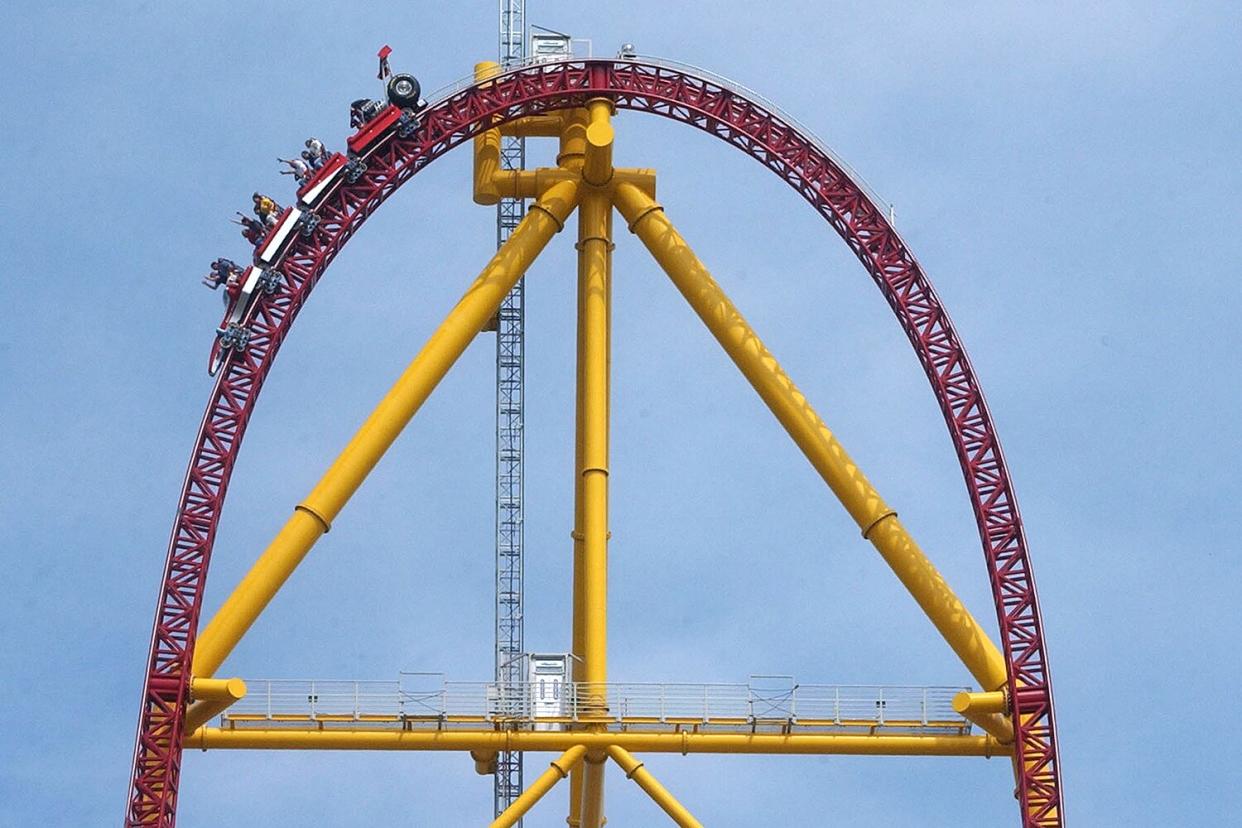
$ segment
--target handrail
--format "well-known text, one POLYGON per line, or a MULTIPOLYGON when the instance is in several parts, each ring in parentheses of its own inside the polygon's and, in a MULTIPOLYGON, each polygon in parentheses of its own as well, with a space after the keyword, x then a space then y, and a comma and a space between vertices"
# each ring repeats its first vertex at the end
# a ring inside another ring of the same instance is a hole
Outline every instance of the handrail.
POLYGON ((618 682, 599 685, 559 680, 515 683, 441 681, 440 686, 410 690, 399 681, 269 679, 247 681, 253 691, 223 715, 225 722, 318 720, 465 720, 500 723, 552 721, 634 723, 700 722, 706 724, 718 723, 809 722, 837 725, 869 723, 877 727, 898 726, 903 728, 956 727, 968 730, 971 724, 952 708, 952 697, 965 688, 954 686, 906 686, 793 684, 787 689, 773 690, 740 683, 692 683, 618 682))

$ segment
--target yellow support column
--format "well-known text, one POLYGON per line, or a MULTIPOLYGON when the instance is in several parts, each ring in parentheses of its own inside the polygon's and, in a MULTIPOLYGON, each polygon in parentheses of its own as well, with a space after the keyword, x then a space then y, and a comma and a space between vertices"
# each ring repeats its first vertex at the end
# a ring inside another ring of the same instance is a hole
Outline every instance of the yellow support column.
POLYGON ((571 772, 569 798, 569 812, 565 823, 572 828, 580 828, 581 824, 582 800, 582 791, 584 778, 582 766, 577 766, 571 772))
POLYGON ((584 330, 582 360, 583 407, 582 436, 583 455, 581 475, 583 503, 582 515, 583 545, 582 590, 583 680, 591 686, 607 682, 606 656, 607 640, 607 559, 608 525, 610 280, 608 270, 608 216, 610 205, 606 195, 588 191, 583 197, 580 212, 581 229, 580 258, 584 312, 579 322, 584 330))
POLYGON ((602 828, 605 822, 604 815, 604 799, 603 795, 605 754, 601 751, 597 753, 588 753, 584 765, 583 797, 581 811, 581 825, 585 828, 602 828))
POLYGON ((1006 684, 1006 666, 1002 655, 880 496, 688 246, 654 200, 629 183, 619 183, 613 196, 619 211, 652 254, 862 530, 952 648, 985 690, 995 690, 1006 684))
MULTIPOLYGON (((584 646, 583 633, 583 495, 582 491, 583 469, 583 417, 585 384, 583 380, 585 345, 585 327, 579 323, 576 327, 575 432, 574 481, 573 485, 574 509, 572 540, 572 660, 572 678, 576 684, 584 681, 582 670, 584 646)), ((581 828, 582 787, 584 771, 579 765, 570 773, 569 812, 566 822, 570 828, 581 828)), ((582 320, 585 316, 587 297, 586 280, 579 278, 577 292, 577 319, 582 320)), ((585 225, 579 217, 579 269, 583 270, 583 258, 582 242, 585 225)))
MULTIPOLYGON (((575 445, 573 621, 574 682, 582 683, 606 681, 607 452, 609 423, 607 414, 610 361, 611 226, 612 208, 607 193, 593 190, 584 195, 579 215, 579 265, 575 445), (588 476, 592 478, 592 494, 596 499, 592 529, 597 535, 591 554, 592 567, 587 567, 585 505, 588 476), (597 418, 601 396, 603 409, 602 436, 592 431, 592 455, 589 463, 586 455, 588 406, 597 418), (603 355, 599 354, 598 329, 601 318, 603 326, 603 355), (602 514, 599 505, 598 488, 602 487, 602 514)), ((612 179, 612 103, 602 98, 589 101, 587 109, 567 112, 558 162, 570 169, 581 167, 584 182, 593 186, 605 185, 612 179)), ((602 813, 602 764, 587 785, 587 770, 578 767, 570 777, 570 805, 567 824, 573 828, 593 823, 583 821, 584 796, 598 802, 602 813)), ((604 702, 588 694, 580 697, 588 711, 602 709, 604 702)))
POLYGON ((680 828, 702 828, 702 824, 679 803, 645 768, 644 764, 626 750, 613 744, 608 749, 608 754, 626 772, 626 777, 632 780, 654 800, 680 828))
POLYGON ((610 122, 613 106, 611 100, 600 98, 589 101, 587 106, 588 120, 585 131, 583 170, 583 178, 586 183, 593 186, 604 186, 611 180, 613 174, 612 155, 614 132, 610 122))
MULTIPOLYGON (((503 198, 529 198, 537 196, 543 189, 534 172, 523 170, 511 170, 503 168, 501 161, 502 134, 512 134, 510 128, 493 128, 481 131, 473 140, 473 198, 476 204, 487 205, 496 204, 503 198)), ((500 65, 490 60, 475 65, 475 81, 483 81, 500 73, 500 65)), ((559 124, 559 116, 542 116, 538 121, 541 126, 547 123, 559 124)), ((525 122, 531 119, 520 119, 525 122)))
POLYGON ((496 311, 501 302, 577 206, 579 183, 565 180, 553 185, 534 205, 511 235, 317 484, 199 636, 194 653, 193 675, 207 678, 213 674, 321 535, 328 531, 333 520, 461 354, 496 311))
MULTIPOLYGON (((577 557, 575 593, 575 647, 582 660, 575 674, 585 692, 578 693, 579 705, 589 716, 604 712, 606 702, 603 691, 607 676, 607 581, 611 271, 611 201, 607 191, 592 186, 584 191, 579 212, 579 263, 578 442, 580 451, 577 523, 581 536, 580 553, 577 557)), ((608 120, 611 110, 608 101, 592 101, 588 110, 575 110, 566 114, 558 164, 582 170, 586 185, 602 185, 611 179, 612 130, 608 120)), ((572 801, 568 824, 599 828, 603 819, 603 755, 589 754, 584 770, 571 783, 571 796, 581 787, 579 809, 572 801)))
POLYGON ((556 760, 552 762, 548 770, 539 777, 491 823, 490 828, 511 828, 550 790, 561 780, 565 778, 581 761, 586 752, 585 746, 578 745, 570 748, 556 760))
MULTIPOLYGON (((500 156, 502 139, 500 129, 493 128, 482 131, 473 138, 473 198, 476 204, 489 205, 498 203, 501 197, 495 182, 496 175, 502 171, 500 156)), ((474 78, 478 83, 501 73, 501 65, 493 61, 483 61, 474 66, 474 78)))
POLYGON ((589 117, 586 108, 562 110, 559 150, 556 160, 558 166, 565 169, 580 172, 584 164, 586 149, 586 135, 589 117))

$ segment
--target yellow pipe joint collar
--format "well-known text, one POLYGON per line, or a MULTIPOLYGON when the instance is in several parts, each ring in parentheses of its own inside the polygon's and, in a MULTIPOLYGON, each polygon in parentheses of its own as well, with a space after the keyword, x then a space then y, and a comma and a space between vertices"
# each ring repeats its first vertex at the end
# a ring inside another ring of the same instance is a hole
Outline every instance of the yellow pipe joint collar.
POLYGON ((651 214, 657 212, 663 212, 664 208, 659 204, 654 202, 647 206, 638 213, 632 221, 628 223, 627 228, 632 233, 636 233, 638 225, 651 214))
POLYGON ((564 224, 561 218, 557 216, 554 212, 547 207, 539 203, 536 203, 531 205, 529 209, 532 211, 538 210, 550 217, 557 227, 557 232, 564 230, 564 224))
POLYGON ((896 518, 898 514, 895 510, 887 510, 872 520, 862 531, 862 538, 869 539, 870 533, 883 521, 888 518, 896 518))
POLYGON ((582 744, 570 749, 560 757, 550 763, 551 768, 554 768, 560 775, 562 779, 568 778, 571 771, 578 765, 586 751, 586 747, 582 744))
POLYGON ((591 242, 600 242, 605 243, 609 252, 615 251, 615 243, 608 238, 603 236, 598 236, 592 235, 581 238, 574 246, 576 250, 580 252, 585 249, 585 245, 591 242))
POLYGON ((300 511, 309 515, 313 518, 321 525, 323 533, 326 534, 331 530, 331 523, 324 515, 313 507, 305 503, 300 503, 295 506, 295 511, 300 511))
POLYGON ((637 773, 644 767, 644 763, 636 760, 628 769, 623 768, 625 771, 625 775, 627 779, 632 780, 637 773))

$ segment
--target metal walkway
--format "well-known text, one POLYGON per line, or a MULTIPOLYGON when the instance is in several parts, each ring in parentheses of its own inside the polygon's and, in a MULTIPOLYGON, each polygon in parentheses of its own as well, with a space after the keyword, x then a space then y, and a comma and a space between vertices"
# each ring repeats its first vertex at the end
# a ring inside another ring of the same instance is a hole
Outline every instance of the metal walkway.
POLYGON ((573 682, 526 683, 503 689, 496 682, 451 682, 278 680, 248 681, 248 694, 221 716, 221 727, 228 729, 460 729, 569 730, 581 725, 605 725, 608 730, 679 731, 735 733, 841 733, 858 734, 969 735, 972 725, 952 709, 952 697, 966 687, 796 685, 780 690, 748 684, 675 684, 611 683, 597 687, 573 682))

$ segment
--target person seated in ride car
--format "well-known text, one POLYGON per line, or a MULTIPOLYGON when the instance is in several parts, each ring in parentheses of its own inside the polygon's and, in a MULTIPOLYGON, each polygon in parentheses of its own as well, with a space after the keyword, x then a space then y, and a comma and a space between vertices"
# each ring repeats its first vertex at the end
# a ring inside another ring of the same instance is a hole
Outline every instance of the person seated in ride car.
POLYGON ((314 136, 305 140, 305 145, 307 149, 303 152, 303 156, 307 161, 312 169, 318 169, 322 167, 326 161, 328 153, 322 142, 314 136))
POLYGON ((269 197, 265 195, 255 192, 252 197, 254 205, 254 213, 263 224, 269 227, 274 226, 282 210, 279 204, 269 197))
POLYGON ((236 263, 229 259, 220 256, 210 264, 211 272, 202 279, 202 283, 213 290, 217 289, 220 285, 225 284, 231 275, 240 273, 241 269, 236 263))
POLYGON ((242 227, 242 236, 253 245, 258 245, 266 233, 266 228, 261 222, 257 220, 244 215, 238 211, 235 222, 242 227))
POLYGON ((241 270, 230 274, 225 284, 225 302, 226 306, 231 306, 239 298, 242 287, 241 276, 241 270))
POLYGON ((290 168, 286 170, 280 170, 281 174, 292 175, 299 185, 304 183, 310 176, 310 167, 305 158, 307 154, 304 150, 301 158, 289 159, 276 159, 290 168))
POLYGON ((360 128, 379 114, 383 109, 383 103, 365 98, 354 101, 351 105, 351 113, 350 124, 351 128, 360 128))

